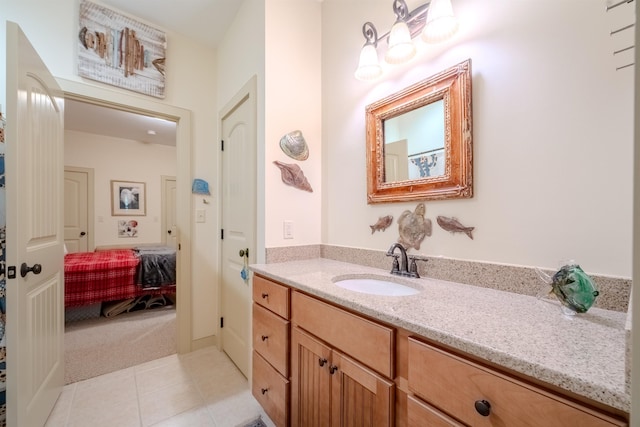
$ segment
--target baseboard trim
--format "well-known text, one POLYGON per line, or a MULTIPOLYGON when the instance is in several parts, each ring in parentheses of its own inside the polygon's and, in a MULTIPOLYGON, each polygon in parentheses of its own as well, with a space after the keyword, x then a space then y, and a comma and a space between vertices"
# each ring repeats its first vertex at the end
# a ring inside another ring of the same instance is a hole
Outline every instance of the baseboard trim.
POLYGON ((212 335, 213 336, 210 336, 194 340, 191 341, 191 351, 195 351, 204 348, 217 345, 217 341, 216 336, 212 335))

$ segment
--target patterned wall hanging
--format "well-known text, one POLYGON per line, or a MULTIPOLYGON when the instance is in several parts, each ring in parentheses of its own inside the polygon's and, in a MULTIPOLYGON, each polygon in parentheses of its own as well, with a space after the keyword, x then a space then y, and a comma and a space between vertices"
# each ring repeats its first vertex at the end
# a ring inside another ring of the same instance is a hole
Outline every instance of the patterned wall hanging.
POLYGON ((107 8, 87 1, 82 1, 80 5, 80 13, 78 39, 78 71, 80 76, 159 98, 164 98, 166 37, 165 33, 107 8))

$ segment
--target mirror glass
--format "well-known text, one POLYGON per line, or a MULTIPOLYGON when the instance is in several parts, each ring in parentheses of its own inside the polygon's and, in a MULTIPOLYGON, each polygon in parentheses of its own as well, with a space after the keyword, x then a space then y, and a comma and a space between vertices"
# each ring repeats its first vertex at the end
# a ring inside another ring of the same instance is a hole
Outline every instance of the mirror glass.
POLYGON ((444 141, 444 100, 439 100, 392 118, 383 121, 385 171, 384 182, 394 182, 440 176, 444 175, 445 152, 444 141))
POLYGON ((470 59, 372 104, 366 106, 367 146, 367 203, 379 203, 416 200, 428 200, 473 197, 471 114, 471 80, 470 59))

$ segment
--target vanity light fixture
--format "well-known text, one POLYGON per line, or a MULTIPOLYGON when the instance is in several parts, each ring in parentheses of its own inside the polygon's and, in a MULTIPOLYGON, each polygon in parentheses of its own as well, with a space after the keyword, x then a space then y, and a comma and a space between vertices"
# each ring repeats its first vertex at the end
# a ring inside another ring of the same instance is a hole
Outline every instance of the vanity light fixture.
POLYGON ((355 73, 355 77, 360 80, 373 80, 381 76, 383 71, 378 59, 378 42, 384 38, 387 42, 387 49, 384 56, 385 62, 396 65, 408 62, 415 56, 416 48, 413 40, 419 33, 424 42, 431 43, 436 43, 444 41, 454 35, 458 28, 458 22, 454 14, 450 0, 432 0, 419 6, 409 13, 405 0, 393 0, 393 9, 396 19, 390 31, 378 37, 376 28, 372 22, 365 22, 362 31, 366 41, 361 51, 358 68, 355 73))

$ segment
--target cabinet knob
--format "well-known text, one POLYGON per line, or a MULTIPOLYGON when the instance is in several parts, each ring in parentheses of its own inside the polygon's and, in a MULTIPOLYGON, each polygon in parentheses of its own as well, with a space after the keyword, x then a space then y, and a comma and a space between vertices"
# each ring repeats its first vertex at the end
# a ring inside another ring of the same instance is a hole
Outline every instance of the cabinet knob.
POLYGON ((329 369, 330 373, 330 374, 334 374, 338 369, 339 368, 335 365, 331 365, 329 369))
POLYGON ((327 359, 323 358, 319 358, 319 366, 322 367, 327 363, 327 359))
POLYGON ((475 408, 477 412, 481 415, 485 417, 490 415, 491 406, 489 402, 486 400, 477 400, 475 403, 475 408))
POLYGON ((261 295, 263 299, 269 298, 268 297, 268 293, 262 293, 261 295))
POLYGON ((263 395, 267 393, 268 392, 268 388, 261 388, 261 394, 263 394, 263 395))
POLYGON ((262 335, 261 337, 262 341, 266 341, 268 338, 268 336, 266 335, 262 335))

